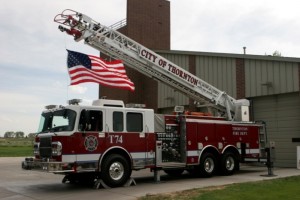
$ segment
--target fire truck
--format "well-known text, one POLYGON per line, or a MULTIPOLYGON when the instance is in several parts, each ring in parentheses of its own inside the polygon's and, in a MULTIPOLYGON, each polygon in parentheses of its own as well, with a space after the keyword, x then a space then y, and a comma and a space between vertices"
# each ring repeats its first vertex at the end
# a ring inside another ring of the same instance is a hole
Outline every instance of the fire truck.
POLYGON ((240 163, 265 161, 266 157, 265 147, 267 139, 265 123, 249 121, 249 102, 246 98, 237 100, 142 45, 113 29, 103 25, 84 14, 71 10, 65 10, 54 18, 55 22, 60 23, 59 30, 72 36, 76 42, 82 41, 86 44, 115 59, 120 59, 128 66, 185 94, 199 104, 209 107, 211 112, 189 112, 182 106, 176 106, 173 113, 167 114, 155 114, 153 109, 148 109, 138 104, 124 105, 123 101, 104 99, 95 100, 90 106, 80 104, 79 100, 70 100, 67 106, 48 105, 42 113, 39 127, 34 146, 34 158, 27 158, 22 167, 65 175, 62 182, 93 181, 99 181, 109 187, 117 187, 122 186, 130 181, 132 171, 148 168, 157 175, 160 170, 164 170, 167 174, 178 176, 186 170, 194 176, 210 177, 215 174, 230 175, 239 169, 240 163))

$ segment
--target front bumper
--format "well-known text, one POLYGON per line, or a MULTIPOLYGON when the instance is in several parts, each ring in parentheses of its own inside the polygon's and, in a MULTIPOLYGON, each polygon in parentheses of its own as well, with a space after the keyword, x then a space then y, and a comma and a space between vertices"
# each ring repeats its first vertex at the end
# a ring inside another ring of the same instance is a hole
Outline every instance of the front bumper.
POLYGON ((22 163, 22 168, 28 170, 32 170, 48 172, 53 173, 62 173, 75 172, 75 170, 74 163, 70 163, 58 162, 53 160, 47 159, 49 160, 44 160, 32 158, 25 158, 25 159, 22 163))

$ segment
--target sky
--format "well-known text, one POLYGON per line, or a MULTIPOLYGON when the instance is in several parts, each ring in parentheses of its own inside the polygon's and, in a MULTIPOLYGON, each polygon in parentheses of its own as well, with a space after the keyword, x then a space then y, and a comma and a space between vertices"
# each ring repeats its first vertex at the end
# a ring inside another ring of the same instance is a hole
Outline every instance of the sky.
MULTIPOLYGON (((83 99, 83 104, 90 104, 93 100, 98 98, 98 85, 91 83, 69 86, 70 82, 66 65, 67 49, 98 56, 99 52, 81 42, 77 43, 72 38, 58 30, 58 24, 53 22, 54 17, 65 9, 71 9, 85 14, 104 25, 108 26, 126 18, 126 0, 51 0, 46 1, 36 0, 1 0, 0 17, 0 137, 7 131, 22 131, 26 134, 36 132, 38 127, 40 115, 46 105, 54 104, 65 105, 68 99, 77 98, 83 99)), ((286 57, 300 57, 300 0, 254 0, 250 1, 230 0, 171 0, 171 50, 177 50, 230 53, 243 54, 243 46, 247 47, 247 54, 260 55, 270 55, 276 50, 286 57)))

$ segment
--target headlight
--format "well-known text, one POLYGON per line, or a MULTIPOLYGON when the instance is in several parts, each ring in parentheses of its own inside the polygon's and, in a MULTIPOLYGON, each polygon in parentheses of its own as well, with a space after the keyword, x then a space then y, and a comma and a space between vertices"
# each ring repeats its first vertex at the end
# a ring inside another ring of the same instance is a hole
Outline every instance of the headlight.
POLYGON ((39 142, 35 142, 33 147, 34 151, 34 155, 37 155, 35 156, 39 155, 39 145, 40 143, 39 142))
POLYGON ((55 156, 60 156, 62 152, 62 144, 59 142, 52 142, 52 155, 55 156))

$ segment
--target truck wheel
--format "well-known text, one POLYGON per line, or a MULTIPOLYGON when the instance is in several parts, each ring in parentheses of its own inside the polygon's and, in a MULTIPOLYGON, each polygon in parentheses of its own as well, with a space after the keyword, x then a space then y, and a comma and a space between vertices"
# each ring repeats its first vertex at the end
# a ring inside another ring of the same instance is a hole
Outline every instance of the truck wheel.
POLYGON ((211 153, 207 153, 209 152, 206 153, 201 156, 199 167, 198 165, 199 169, 200 176, 205 177, 209 177, 213 176, 216 170, 216 160, 215 156, 211 153))
POLYGON ((184 172, 184 169, 165 169, 164 172, 170 176, 178 177, 179 176, 184 172))
POLYGON ((112 154, 107 157, 104 159, 101 172, 101 176, 103 180, 108 186, 113 187, 118 187, 124 185, 131 175, 131 169, 127 159, 120 155, 116 154, 112 154))
POLYGON ((222 175, 232 175, 236 169, 238 165, 236 156, 232 153, 231 152, 227 152, 222 156, 221 161, 221 171, 222 175))

